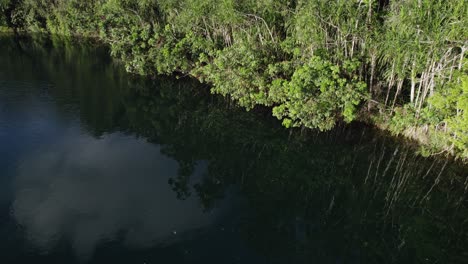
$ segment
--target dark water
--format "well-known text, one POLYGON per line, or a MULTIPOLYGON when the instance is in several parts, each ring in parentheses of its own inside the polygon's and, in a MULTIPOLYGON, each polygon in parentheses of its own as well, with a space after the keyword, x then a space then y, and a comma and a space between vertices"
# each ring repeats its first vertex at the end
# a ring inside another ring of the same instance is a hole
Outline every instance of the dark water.
POLYGON ((105 49, 88 44, 54 40, 2 37, 0 41, 0 263, 290 263, 468 263, 467 168, 446 159, 427 159, 416 155, 413 148, 361 125, 341 126, 327 133, 284 129, 262 109, 248 113, 222 98, 210 96, 206 88, 192 81, 161 78, 151 80, 129 76, 120 65, 110 60, 105 49))

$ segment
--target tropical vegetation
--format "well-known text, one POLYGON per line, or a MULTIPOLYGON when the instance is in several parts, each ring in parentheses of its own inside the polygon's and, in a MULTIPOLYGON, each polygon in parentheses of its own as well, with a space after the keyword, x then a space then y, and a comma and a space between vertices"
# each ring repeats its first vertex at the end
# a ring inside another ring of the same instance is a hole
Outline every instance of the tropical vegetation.
POLYGON ((12 28, 17 32, 44 32, 65 36, 97 38, 110 45, 112 56, 121 60, 129 72, 144 75, 168 74, 189 75, 209 84, 212 92, 230 97, 247 109, 266 105, 286 127, 304 127, 329 130, 339 122, 350 122, 357 119, 366 120, 396 134, 402 134, 420 141, 426 154, 445 153, 453 154, 463 159, 468 159, 468 70, 466 51, 468 47, 468 6, 465 0, 335 0, 124 0, 0 0, 0 26, 12 28))

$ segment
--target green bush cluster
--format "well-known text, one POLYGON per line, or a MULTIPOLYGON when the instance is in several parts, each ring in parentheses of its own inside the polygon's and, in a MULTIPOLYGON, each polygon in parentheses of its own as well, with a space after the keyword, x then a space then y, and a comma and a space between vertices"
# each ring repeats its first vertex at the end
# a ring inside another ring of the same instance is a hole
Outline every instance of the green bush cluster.
POLYGON ((442 125, 441 129, 445 131, 449 131, 450 135, 449 140, 453 148, 462 153, 463 156, 468 157, 468 75, 466 73, 459 73, 460 77, 448 84, 445 89, 437 92, 430 99, 430 105, 434 109, 428 109, 427 107, 428 112, 433 113, 438 117, 437 121, 441 121, 442 125))
POLYGON ((10 3, 10 1, 8 0, 0 0, 0 28, 9 26, 7 24, 7 9, 10 3))

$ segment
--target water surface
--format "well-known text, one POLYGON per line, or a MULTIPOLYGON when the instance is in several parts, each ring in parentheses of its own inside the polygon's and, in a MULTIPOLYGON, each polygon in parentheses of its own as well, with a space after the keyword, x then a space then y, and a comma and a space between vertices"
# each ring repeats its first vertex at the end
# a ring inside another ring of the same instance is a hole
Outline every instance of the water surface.
POLYGON ((284 129, 262 109, 247 113, 227 100, 207 94, 208 89, 192 80, 171 78, 148 79, 127 75, 121 65, 109 59, 108 50, 93 44, 41 38, 18 38, 3 36, 0 41, 0 263, 315 263, 468 263, 467 167, 443 158, 422 158, 409 145, 362 125, 340 126, 327 133, 284 129))

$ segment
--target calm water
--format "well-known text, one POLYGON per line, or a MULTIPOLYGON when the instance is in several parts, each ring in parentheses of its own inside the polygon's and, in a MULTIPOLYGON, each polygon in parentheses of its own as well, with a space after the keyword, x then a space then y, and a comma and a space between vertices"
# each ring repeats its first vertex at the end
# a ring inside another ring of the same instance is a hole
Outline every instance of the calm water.
POLYGON ((262 109, 249 113, 237 108, 224 99, 207 94, 207 89, 194 81, 165 78, 151 80, 129 76, 120 65, 110 60, 106 49, 87 44, 45 39, 17 39, 3 36, 0 42, 0 263, 256 263, 468 263, 468 168, 444 159, 426 159, 416 155, 414 149, 362 125, 342 126, 328 133, 284 129, 262 109))

